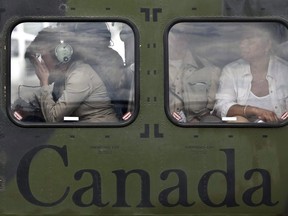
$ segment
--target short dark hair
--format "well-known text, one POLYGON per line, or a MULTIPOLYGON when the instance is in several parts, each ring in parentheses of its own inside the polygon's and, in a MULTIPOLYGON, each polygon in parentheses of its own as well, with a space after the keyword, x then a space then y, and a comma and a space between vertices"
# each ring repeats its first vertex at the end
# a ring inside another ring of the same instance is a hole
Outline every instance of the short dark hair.
POLYGON ((42 29, 31 43, 26 50, 25 57, 28 57, 35 54, 36 53, 43 53, 43 50, 47 52, 47 51, 53 53, 57 45, 62 41, 70 43, 70 42, 69 38, 73 38, 73 36, 71 32, 63 31, 63 29, 56 27, 49 27, 42 29))

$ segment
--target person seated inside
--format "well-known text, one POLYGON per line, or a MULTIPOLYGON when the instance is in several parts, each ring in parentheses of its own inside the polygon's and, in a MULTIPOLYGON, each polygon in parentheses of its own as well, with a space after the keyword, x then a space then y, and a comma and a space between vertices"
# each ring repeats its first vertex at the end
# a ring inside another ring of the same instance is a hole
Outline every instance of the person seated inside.
POLYGON ((175 120, 180 123, 185 123, 214 122, 218 122, 221 120, 211 113, 215 103, 215 95, 217 91, 220 73, 220 69, 204 58, 191 52, 189 42, 190 36, 189 31, 192 27, 190 24, 178 23, 172 27, 169 33, 169 102, 169 111, 175 120))
POLYGON ((281 37, 276 36, 277 30, 281 25, 277 23, 246 23, 243 29, 243 36, 240 45, 241 58, 229 64, 224 67, 220 79, 219 88, 216 97, 217 101, 215 107, 219 116, 224 117, 236 117, 236 122, 263 122, 276 123, 283 120, 287 111, 288 87, 288 62, 274 55, 273 47, 276 41, 273 39, 281 37))
POLYGON ((78 117, 80 122, 118 122, 105 85, 95 70, 88 64, 82 61, 81 55, 77 52, 77 47, 73 46, 74 42, 78 37, 71 32, 65 32, 59 27, 56 28, 48 27, 39 32, 35 39, 27 49, 25 56, 30 60, 33 65, 41 87, 40 93, 37 97, 45 122, 63 122, 66 117, 78 117), (50 87, 53 82, 53 89, 50 87))

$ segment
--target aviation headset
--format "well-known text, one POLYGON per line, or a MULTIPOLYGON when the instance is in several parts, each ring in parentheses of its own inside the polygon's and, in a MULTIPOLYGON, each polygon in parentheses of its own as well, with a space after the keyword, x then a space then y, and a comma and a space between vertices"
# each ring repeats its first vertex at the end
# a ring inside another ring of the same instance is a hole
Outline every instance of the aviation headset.
POLYGON ((55 51, 55 55, 60 64, 68 63, 71 59, 73 54, 73 49, 71 45, 61 40, 59 44, 56 46, 55 51))

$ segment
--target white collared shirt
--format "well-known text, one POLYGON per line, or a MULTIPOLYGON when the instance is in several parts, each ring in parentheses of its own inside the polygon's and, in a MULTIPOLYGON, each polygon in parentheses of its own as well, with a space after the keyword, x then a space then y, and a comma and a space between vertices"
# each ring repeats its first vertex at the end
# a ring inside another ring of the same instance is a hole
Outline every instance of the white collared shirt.
MULTIPOLYGON (((248 98, 251 90, 251 86, 252 76, 249 63, 242 59, 233 62, 224 67, 220 78, 219 87, 216 97, 217 101, 215 107, 219 116, 225 117, 230 107, 236 104, 243 105, 248 105, 248 98)), ((271 101, 273 110, 279 118, 287 110, 288 100, 288 62, 280 58, 275 56, 271 56, 269 63, 268 72, 266 78, 268 80, 269 88, 269 93, 271 96, 271 101)))

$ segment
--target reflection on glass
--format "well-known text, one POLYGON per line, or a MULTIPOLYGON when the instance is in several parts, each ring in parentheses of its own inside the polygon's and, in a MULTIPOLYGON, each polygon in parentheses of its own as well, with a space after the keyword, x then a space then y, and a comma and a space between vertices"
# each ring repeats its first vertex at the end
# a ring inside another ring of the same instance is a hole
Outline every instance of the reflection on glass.
POLYGON ((283 24, 276 22, 236 22, 190 23, 176 23, 170 30, 168 35, 169 51, 169 108, 172 118, 181 124, 194 124, 198 122, 211 123, 219 122, 274 123, 281 123, 287 119, 288 79, 288 66, 286 49, 287 45, 287 29, 283 24))
POLYGON ((13 116, 17 121, 34 122, 61 123, 66 122, 105 123, 119 123, 129 120, 133 115, 135 110, 134 103, 134 75, 135 69, 131 70, 126 67, 124 61, 125 55, 130 52, 134 53, 134 50, 125 49, 124 43, 119 37, 122 28, 128 29, 134 42, 134 35, 132 30, 126 23, 82 22, 60 22, 56 23, 22 23, 17 26, 17 31, 12 31, 11 40, 18 40, 19 46, 19 55, 17 59, 11 52, 11 107, 13 116), (25 32, 28 28, 30 33, 25 32), (115 38, 119 38, 117 43, 115 38))
POLYGON ((217 89, 217 84, 220 73, 219 67, 215 66, 212 61, 210 61, 198 52, 196 50, 191 43, 197 34, 198 29, 190 24, 179 23, 173 26, 170 31, 168 40, 169 44, 169 104, 170 112, 174 119, 180 123, 190 123, 204 121, 205 119, 211 121, 218 121, 219 119, 215 116, 210 115, 215 102, 215 96, 217 89))

